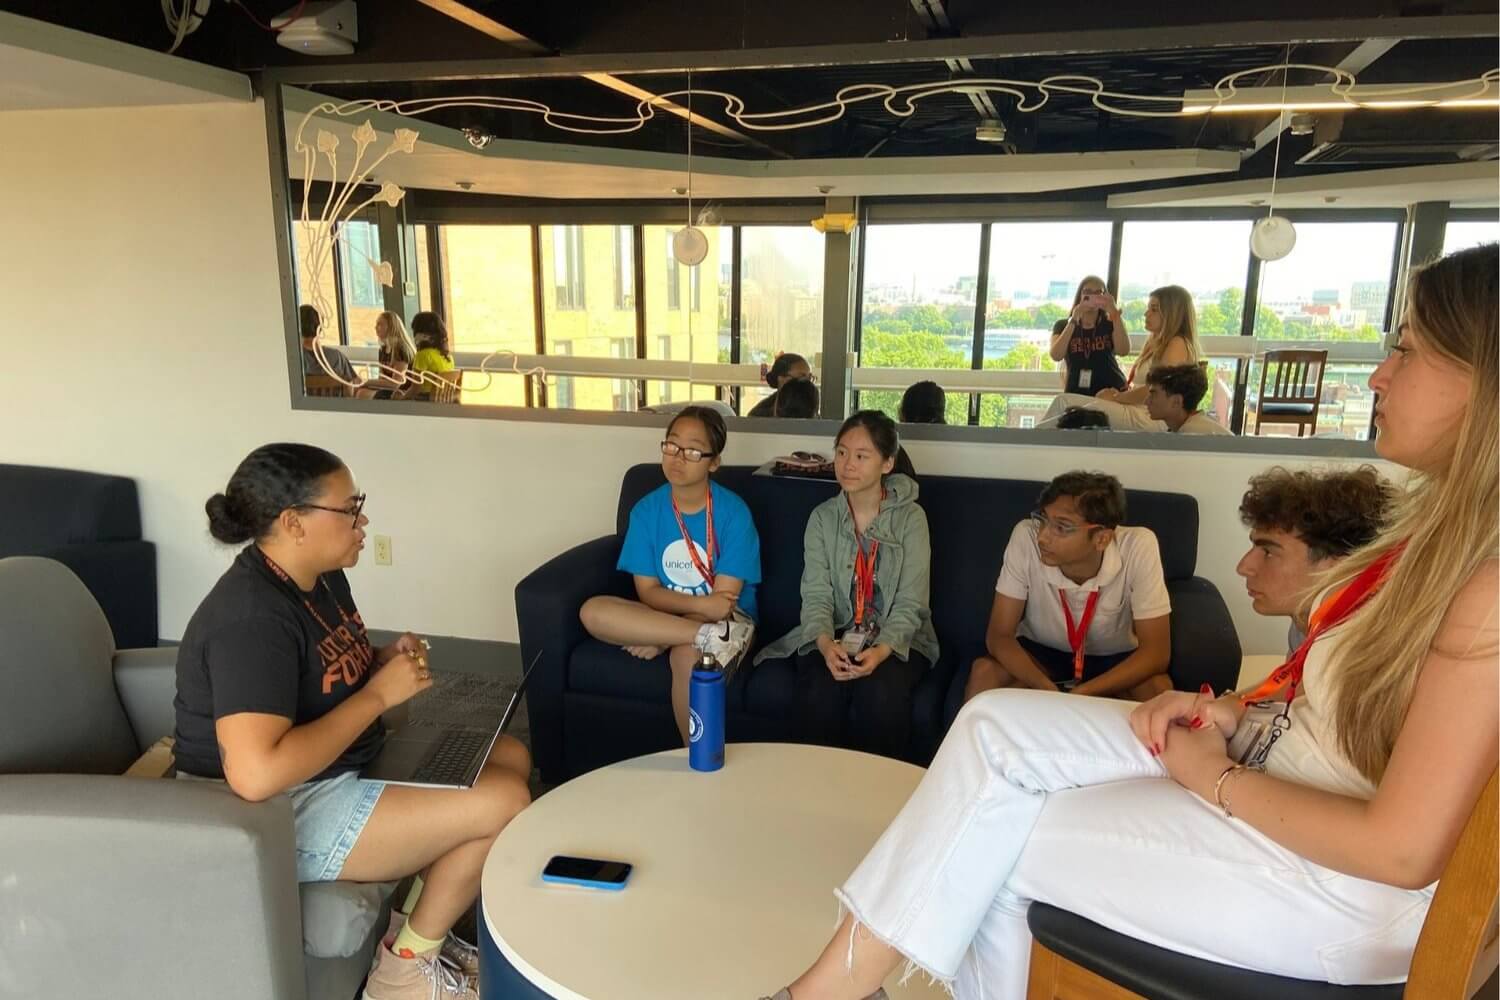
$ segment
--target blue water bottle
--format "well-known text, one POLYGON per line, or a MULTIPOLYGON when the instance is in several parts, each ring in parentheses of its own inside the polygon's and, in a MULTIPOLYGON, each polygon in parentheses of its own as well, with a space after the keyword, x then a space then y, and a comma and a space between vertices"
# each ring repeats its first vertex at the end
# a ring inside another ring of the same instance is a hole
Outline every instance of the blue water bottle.
POLYGON ((725 751, 725 679, 722 670, 705 669, 705 664, 701 664, 693 670, 690 683, 689 758, 690 766, 697 771, 715 771, 723 768, 725 751))

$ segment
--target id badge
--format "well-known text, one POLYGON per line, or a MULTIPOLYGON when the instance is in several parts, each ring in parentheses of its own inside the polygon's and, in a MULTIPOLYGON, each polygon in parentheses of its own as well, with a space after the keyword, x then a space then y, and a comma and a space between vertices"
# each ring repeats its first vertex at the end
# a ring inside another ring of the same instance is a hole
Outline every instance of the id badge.
POLYGON ((1248 767, 1263 770, 1274 743, 1291 724, 1286 702, 1257 702, 1249 705, 1226 748, 1227 755, 1235 761, 1248 767))
POLYGON ((874 630, 868 627, 856 627, 846 631, 840 639, 841 646, 846 655, 851 658, 857 656, 872 644, 874 637, 874 630))
POLYGON ((1079 372, 1078 385, 1080 389, 1087 389, 1091 388, 1092 382, 1092 369, 1085 369, 1079 372))

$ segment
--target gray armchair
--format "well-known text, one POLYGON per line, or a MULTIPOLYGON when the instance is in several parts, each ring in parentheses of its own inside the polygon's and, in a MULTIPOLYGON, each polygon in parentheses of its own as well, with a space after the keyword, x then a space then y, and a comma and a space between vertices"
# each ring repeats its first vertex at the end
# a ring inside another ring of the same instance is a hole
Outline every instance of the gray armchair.
POLYGON ((297 884, 290 803, 283 795, 259 804, 242 801, 222 784, 120 776, 145 749, 174 730, 175 648, 115 651, 108 623, 95 600, 71 570, 48 558, 0 558, 0 983, 0 996, 108 996, 115 1000, 349 1000, 358 992, 387 919, 391 884, 297 884))

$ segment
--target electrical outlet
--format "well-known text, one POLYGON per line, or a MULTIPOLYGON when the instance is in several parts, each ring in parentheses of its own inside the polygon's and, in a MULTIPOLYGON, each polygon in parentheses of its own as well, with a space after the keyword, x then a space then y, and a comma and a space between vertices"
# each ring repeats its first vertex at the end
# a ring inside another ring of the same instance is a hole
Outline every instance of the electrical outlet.
POLYGON ((387 566, 392 565, 392 554, 391 537, 387 535, 374 535, 374 557, 376 565, 387 566))

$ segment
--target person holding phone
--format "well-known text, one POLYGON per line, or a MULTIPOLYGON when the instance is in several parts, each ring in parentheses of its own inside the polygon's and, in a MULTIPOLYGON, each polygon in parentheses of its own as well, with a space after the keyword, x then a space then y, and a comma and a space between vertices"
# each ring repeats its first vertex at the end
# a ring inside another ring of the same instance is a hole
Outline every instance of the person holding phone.
POLYGON ((617 568, 633 577, 636 600, 604 595, 589 598, 580 609, 580 621, 593 638, 622 647, 638 659, 654 661, 665 653, 671 672, 671 703, 676 723, 685 746, 689 735, 689 689, 693 667, 704 654, 728 670, 736 666, 753 639, 757 614, 756 587, 761 579, 759 537, 747 505, 735 493, 712 482, 711 473, 719 468, 728 435, 722 416, 703 406, 688 406, 674 416, 660 445, 662 469, 667 482, 638 501, 632 510, 617 568))
POLYGON ((792 658, 798 679, 798 727, 803 740, 826 745, 844 745, 892 757, 903 756, 910 741, 912 693, 921 677, 938 658, 938 645, 929 610, 930 543, 926 515, 916 503, 919 488, 913 478, 893 471, 898 461, 899 442, 895 422, 879 411, 865 410, 848 417, 835 440, 834 467, 841 492, 814 509, 805 528, 800 625, 762 651, 756 662, 779 658, 792 658), (851 703, 854 714, 853 727, 847 726, 851 703))
POLYGON ((514 737, 501 736, 473 788, 441 789, 388 785, 359 776, 385 743, 382 715, 432 686, 424 642, 409 632, 383 648, 372 645, 343 571, 358 562, 368 519, 352 473, 337 456, 315 446, 288 443, 263 445, 238 464, 225 490, 206 501, 210 534, 223 544, 246 544, 194 613, 183 635, 176 666, 176 727, 174 752, 179 778, 221 780, 241 798, 257 803, 285 793, 292 804, 298 881, 385 882, 420 875, 406 902, 410 914, 393 939, 381 944, 363 996, 369 1000, 415 1000, 440 994, 459 1000, 477 1000, 477 978, 454 970, 477 971, 477 953, 449 935, 452 926, 475 902, 484 860, 501 829, 529 803, 530 755, 514 737))
POLYGON ((1058 321, 1053 328, 1050 353, 1053 360, 1064 362, 1066 373, 1064 392, 1092 397, 1103 389, 1119 390, 1126 387, 1126 379, 1117 359, 1130 353, 1130 343, 1125 322, 1103 279, 1091 274, 1082 280, 1076 292, 1071 313, 1065 320, 1058 321))
POLYGON ((1203 959, 1287 977, 1346 985, 1403 983, 1439 877, 1496 766, 1500 729, 1500 624, 1500 502, 1496 489, 1500 451, 1500 255, 1494 243, 1454 253, 1415 272, 1397 344, 1371 376, 1379 456, 1413 473, 1390 521, 1373 538, 1315 579, 1307 637, 1266 683, 1246 692, 1167 692, 1142 705, 1014 688, 984 693, 964 707, 908 803, 836 894, 846 915, 813 966, 788 987, 793 1000, 851 1000, 869 995, 905 962, 943 981, 958 1000, 1025 998, 1031 947, 1026 915, 1032 901, 1045 902, 1144 942, 1203 959), (1242 730, 1255 729, 1262 699, 1277 701, 1280 738, 1241 757, 1242 730))

